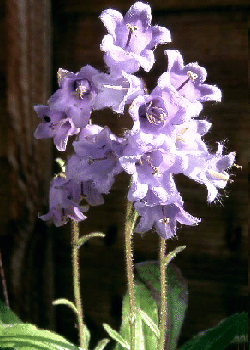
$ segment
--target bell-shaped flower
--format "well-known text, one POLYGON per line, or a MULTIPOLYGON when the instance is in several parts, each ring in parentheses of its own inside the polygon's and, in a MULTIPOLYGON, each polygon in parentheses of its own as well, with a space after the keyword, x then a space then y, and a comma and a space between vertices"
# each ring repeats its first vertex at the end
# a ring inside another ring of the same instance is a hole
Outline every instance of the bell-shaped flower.
POLYGON ((93 104, 97 93, 97 89, 96 84, 93 83, 93 77, 100 73, 96 69, 89 65, 84 66, 86 67, 82 67, 78 73, 69 72, 65 70, 59 69, 58 72, 58 78, 59 88, 50 98, 48 102, 51 110, 63 111, 71 118, 74 123, 75 127, 82 128, 86 126, 88 122, 93 108, 93 104))
POLYGON ((206 79, 207 75, 206 68, 199 66, 197 62, 190 63, 186 65, 184 65, 182 56, 180 52, 175 50, 165 50, 164 52, 168 58, 168 65, 167 74, 165 74, 165 79, 167 79, 176 90, 180 94, 192 102, 198 101, 202 102, 209 101, 216 101, 220 102, 222 97, 221 90, 216 86, 204 83, 206 79))
POLYGON ((151 69, 155 61, 154 57, 153 50, 158 44, 166 43, 171 41, 169 30, 163 27, 157 26, 151 26, 152 16, 151 11, 151 7, 147 4, 146 4, 139 1, 132 5, 123 18, 121 13, 112 9, 107 9, 101 13, 100 18, 103 22, 109 33, 104 36, 101 46, 101 50, 105 52, 104 59, 108 67, 113 71, 124 71, 128 73, 135 73, 141 66, 147 73, 151 69))
POLYGON ((141 217, 139 223, 135 228, 135 232, 144 233, 154 228, 160 236, 164 239, 168 239, 174 237, 176 234, 176 225, 178 221, 180 224, 189 225, 197 225, 200 221, 200 220, 192 216, 184 210, 182 204, 178 203, 179 204, 175 203, 167 205, 159 205, 152 207, 146 206, 139 202, 135 202, 135 208, 141 217))
POLYGON ((114 112, 119 113, 123 113, 125 105, 130 103, 134 100, 136 96, 144 94, 144 85, 142 79, 135 76, 122 71, 119 76, 112 74, 101 73, 93 78, 98 90, 98 93, 94 102, 94 109, 98 110, 106 107, 110 107, 114 112))
POLYGON ((218 189, 224 189, 228 182, 233 182, 230 178, 230 174, 226 170, 230 168, 234 164, 235 158, 235 152, 230 152, 229 154, 225 155, 222 154, 223 148, 222 144, 218 144, 218 149, 216 153, 212 154, 208 152, 204 152, 200 154, 200 156, 190 153, 188 156, 188 166, 184 173, 188 177, 202 184, 205 184, 207 188, 208 194, 207 198, 208 202, 213 202, 216 198, 218 193, 218 189))
POLYGON ((104 203, 104 199, 102 195, 96 188, 92 180, 87 180, 87 181, 83 178, 81 177, 81 173, 78 172, 81 170, 81 163, 82 159, 76 154, 73 154, 67 161, 66 165, 65 166, 65 173, 67 178, 72 179, 78 188, 78 190, 80 193, 80 198, 85 200, 89 205, 94 206, 102 205, 104 203))
POLYGON ((92 125, 87 125, 87 126, 80 135, 79 140, 74 142, 73 145, 76 153, 81 159, 78 170, 80 178, 84 181, 93 181, 96 189, 101 193, 109 193, 111 187, 114 181, 114 176, 122 171, 122 168, 119 162, 119 158, 124 147, 123 140, 118 138, 110 132, 109 127, 102 128, 92 125), (93 130, 98 133, 91 133, 91 130, 93 130))
POLYGON ((69 218, 76 221, 81 221, 86 219, 86 217, 81 211, 79 206, 80 198, 80 193, 78 188, 72 180, 68 181, 64 176, 58 176, 52 180, 50 188, 50 209, 48 213, 40 217, 41 219, 46 221, 52 218, 54 223, 57 227, 63 225, 67 223, 69 218))
POLYGON ((202 153, 207 152, 207 147, 205 143, 202 138, 209 130, 211 127, 213 125, 205 120, 192 120, 182 124, 176 127, 176 147, 177 151, 181 154, 190 154, 190 153, 198 155, 202 153))
POLYGON ((52 138, 57 150, 61 151, 65 151, 67 144, 68 140, 68 136, 80 133, 80 128, 76 128, 71 118, 67 117, 66 112, 56 111, 52 111, 48 106, 42 105, 35 105, 34 109, 43 122, 39 124, 36 130, 35 129, 34 137, 38 139, 52 138))

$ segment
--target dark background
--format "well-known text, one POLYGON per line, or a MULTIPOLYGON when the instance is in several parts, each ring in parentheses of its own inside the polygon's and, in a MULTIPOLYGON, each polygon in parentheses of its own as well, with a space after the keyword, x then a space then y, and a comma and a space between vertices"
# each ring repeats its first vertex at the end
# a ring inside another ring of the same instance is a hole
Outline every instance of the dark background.
MULTIPOLYGON (((77 332, 72 311, 63 306, 51 307, 51 301, 62 296, 73 300, 70 249, 70 225, 57 229, 46 224, 37 218, 37 213, 47 212, 49 183, 54 172, 58 171, 53 160, 56 155, 51 140, 35 140, 32 135, 39 121, 31 106, 38 103, 45 103, 52 92, 56 90, 56 73, 59 67, 77 72, 83 65, 90 64, 100 70, 104 70, 103 55, 99 48, 105 29, 98 17, 102 10, 112 7, 124 13, 134 2, 119 1, 37 0, 0 0, 0 31, 1 39, 0 62, 0 163, 0 243, 11 308, 25 321, 35 323, 40 327, 54 329, 72 341, 77 343, 77 332)), ((248 82, 248 1, 240 0, 161 1, 155 0, 150 2, 153 12, 153 23, 169 28, 172 36, 172 44, 160 46, 156 51, 157 62, 147 80, 148 88, 153 88, 159 75, 167 68, 167 61, 162 53, 164 48, 180 49, 186 63, 196 61, 207 69, 208 75, 207 82, 219 86, 223 92, 223 101, 219 104, 209 103, 201 114, 213 123, 212 131, 205 137, 212 150, 216 150, 216 141, 223 141, 227 152, 237 151, 236 163, 242 166, 242 171, 235 169, 234 183, 228 186, 222 197, 222 203, 207 205, 205 188, 179 175, 176 181, 185 201, 187 211, 203 220, 198 227, 178 227, 178 238, 168 242, 168 251, 179 245, 188 246, 175 260, 189 286, 189 307, 183 327, 180 344, 202 330, 216 325, 219 321, 235 312, 246 310, 248 291, 247 283, 248 231, 247 164, 249 160, 249 112, 247 88, 248 82)), ((81 283, 84 309, 87 325, 93 331, 92 344, 106 335, 102 328, 102 323, 107 323, 119 330, 122 297, 126 290, 126 282, 123 246, 123 232, 128 178, 120 174, 110 195, 105 197, 105 206, 90 209, 87 220, 81 224, 82 234, 98 231, 106 233, 106 240, 94 239, 81 249, 81 283)), ((158 254, 158 236, 154 233, 147 233, 143 238, 135 234, 135 262, 156 259, 158 254)), ((108 109, 94 114, 93 122, 110 126, 111 130, 119 134, 129 123, 128 116, 118 117, 108 109)))

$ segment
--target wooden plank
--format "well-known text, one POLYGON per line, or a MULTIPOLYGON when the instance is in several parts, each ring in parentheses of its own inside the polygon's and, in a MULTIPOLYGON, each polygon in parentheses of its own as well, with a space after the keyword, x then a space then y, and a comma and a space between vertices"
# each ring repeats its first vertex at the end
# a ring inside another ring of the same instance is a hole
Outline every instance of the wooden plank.
MULTIPOLYGON (((241 0, 237 1, 233 0, 199 0, 201 1, 192 0, 188 1, 184 0, 171 0, 167 1, 155 0, 151 0, 150 4, 153 11, 176 11, 199 10, 217 10, 223 8, 233 9, 242 7, 249 8, 249 0, 241 0)), ((118 2, 114 0, 110 0, 106 2, 102 0, 89 1, 65 0, 59 0, 55 2, 54 7, 55 11, 70 13, 99 13, 105 9, 109 8, 113 8, 119 11, 127 12, 128 8, 136 1, 129 1, 121 0, 118 2)))
POLYGON ((51 40, 50 33, 50 0, 31 1, 7 0, 6 5, 7 50, 8 54, 7 65, 7 97, 8 119, 8 151, 9 173, 9 234, 14 236, 14 243, 10 260, 10 269, 12 273, 9 277, 12 298, 11 305, 23 320, 33 322, 48 327, 49 323, 53 323, 53 313, 51 302, 53 287, 51 278, 44 280, 44 269, 52 268, 52 262, 51 241, 43 221, 38 222, 38 212, 47 206, 47 195, 51 174, 51 142, 41 143, 34 139, 33 135, 39 120, 33 110, 33 104, 45 103, 50 93, 50 63, 51 57, 50 44, 51 40), (38 249, 43 246, 43 251, 38 249))

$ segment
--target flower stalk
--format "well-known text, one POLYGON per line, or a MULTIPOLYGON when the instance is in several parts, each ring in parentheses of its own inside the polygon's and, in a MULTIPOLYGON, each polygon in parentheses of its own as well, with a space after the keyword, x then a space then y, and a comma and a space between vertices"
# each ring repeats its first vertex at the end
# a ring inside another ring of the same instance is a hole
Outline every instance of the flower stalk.
POLYGON ((160 249, 159 253, 160 273, 161 294, 160 313, 160 333, 158 349, 160 350, 164 350, 164 346, 166 342, 167 341, 165 336, 167 333, 166 327, 167 315, 167 309, 166 302, 167 304, 166 291, 166 269, 165 256, 166 244, 166 240, 161 237, 160 238, 160 249))
POLYGON ((130 318, 131 341, 131 350, 135 350, 135 326, 136 328, 135 319, 135 309, 134 286, 134 273, 133 258, 132 237, 135 224, 136 220, 139 214, 134 210, 132 202, 128 202, 127 208, 127 212, 125 226, 125 246, 126 266, 127 274, 128 288, 129 298, 130 312, 131 320, 130 318))
POLYGON ((73 274, 73 278, 74 298, 75 306, 77 310, 78 325, 79 331, 80 346, 82 349, 86 349, 85 339, 84 334, 84 330, 83 313, 81 300, 80 285, 80 281, 79 260, 79 247, 78 243, 79 237, 79 225, 77 221, 73 220, 72 221, 72 255, 73 274))

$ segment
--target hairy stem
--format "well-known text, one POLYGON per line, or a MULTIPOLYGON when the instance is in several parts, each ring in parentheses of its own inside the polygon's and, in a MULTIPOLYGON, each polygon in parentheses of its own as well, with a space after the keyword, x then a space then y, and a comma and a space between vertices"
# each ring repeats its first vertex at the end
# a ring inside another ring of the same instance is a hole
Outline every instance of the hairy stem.
POLYGON ((80 284, 79 258, 79 248, 77 244, 78 243, 79 235, 79 229, 78 222, 74 220, 72 220, 72 254, 73 276, 74 298, 75 305, 77 310, 78 323, 79 333, 80 342, 80 346, 82 349, 86 349, 86 347, 84 333, 83 312, 81 303, 80 284))
POLYGON ((125 248, 126 262, 127 276, 128 284, 129 302, 130 306, 131 324, 130 322, 131 330, 131 350, 135 350, 135 310, 134 287, 134 277, 133 260, 133 256, 132 239, 133 231, 138 214, 133 208, 133 203, 128 201, 127 210, 126 220, 125 227, 125 248))
POLYGON ((160 249, 159 253, 160 273, 161 292, 161 296, 160 317, 160 334, 158 350, 164 350, 164 346, 166 341, 165 337, 166 331, 166 315, 167 311, 166 304, 167 300, 166 299, 166 265, 164 259, 165 258, 166 242, 163 238, 160 238, 160 249))

